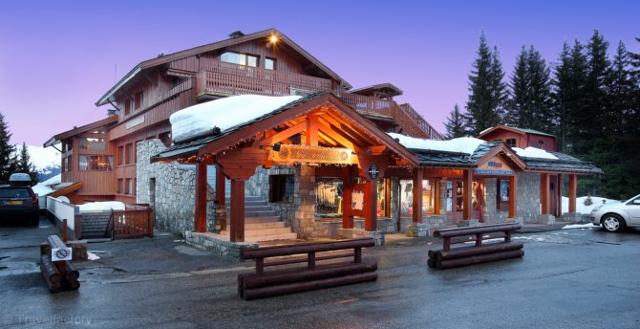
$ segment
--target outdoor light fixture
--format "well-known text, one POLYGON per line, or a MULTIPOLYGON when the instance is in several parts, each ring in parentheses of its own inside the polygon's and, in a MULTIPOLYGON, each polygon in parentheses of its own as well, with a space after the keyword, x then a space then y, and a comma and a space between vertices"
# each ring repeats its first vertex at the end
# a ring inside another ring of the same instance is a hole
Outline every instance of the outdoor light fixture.
POLYGON ((275 44, 279 41, 279 37, 275 34, 271 34, 268 39, 269 43, 274 44, 275 44))

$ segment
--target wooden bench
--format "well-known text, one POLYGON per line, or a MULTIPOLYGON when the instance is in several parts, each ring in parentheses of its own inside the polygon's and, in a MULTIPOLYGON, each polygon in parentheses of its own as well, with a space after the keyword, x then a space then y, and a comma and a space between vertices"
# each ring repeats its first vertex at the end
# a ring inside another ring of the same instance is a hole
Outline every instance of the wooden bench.
POLYGON ((501 224, 499 225, 486 225, 474 227, 455 228, 439 230, 434 231, 434 237, 441 237, 443 240, 443 247, 439 250, 429 250, 428 266, 432 268, 444 269, 488 262, 521 257, 524 255, 523 246, 522 242, 514 242, 511 238, 513 232, 521 228, 521 224, 501 224), (496 233, 503 241, 496 242, 485 242, 486 234, 491 234, 490 238, 496 238, 496 233), (452 244, 469 242, 473 242, 473 245, 454 248, 450 248, 452 244), (473 237, 473 240, 469 240, 468 237, 473 237))
POLYGON ((40 261, 40 266, 41 272, 51 293, 56 293, 62 291, 77 290, 80 285, 78 279, 80 274, 71 263, 70 260, 72 257, 73 249, 69 247, 56 235, 50 235, 45 242, 42 243, 40 247, 41 254, 40 261))
POLYGON ((343 285, 371 281, 375 281, 377 277, 377 262, 372 259, 362 260, 362 248, 373 247, 376 242, 371 238, 366 238, 320 243, 311 243, 246 249, 241 251, 242 260, 253 259, 256 265, 254 273, 243 273, 238 276, 238 292, 241 298, 248 300, 343 285), (346 261, 318 263, 322 261, 335 260, 345 258, 352 258, 346 261), (264 268, 281 267, 267 272, 264 268), (306 266, 289 266, 302 263, 306 266), (305 256, 288 257, 302 254, 305 256), (264 261, 269 258, 273 260, 264 261))

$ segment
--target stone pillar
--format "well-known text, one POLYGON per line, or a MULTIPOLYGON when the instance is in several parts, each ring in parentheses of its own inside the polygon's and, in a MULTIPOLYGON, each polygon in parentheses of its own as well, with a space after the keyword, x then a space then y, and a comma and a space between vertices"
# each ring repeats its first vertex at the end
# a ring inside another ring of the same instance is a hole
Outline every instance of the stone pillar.
POLYGON ((294 223, 294 228, 301 238, 312 237, 315 217, 315 204, 316 200, 315 189, 315 168, 309 166, 301 165, 296 167, 295 171, 294 200, 295 208, 294 223))

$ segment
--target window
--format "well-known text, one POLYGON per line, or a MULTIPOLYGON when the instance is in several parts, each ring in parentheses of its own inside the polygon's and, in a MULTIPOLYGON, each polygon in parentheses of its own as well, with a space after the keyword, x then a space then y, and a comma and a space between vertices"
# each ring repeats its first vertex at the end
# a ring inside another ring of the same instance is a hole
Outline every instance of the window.
POLYGON ((80 149, 85 150, 102 151, 106 150, 106 143, 104 138, 88 137, 83 137, 85 138, 80 138, 80 149))
POLYGON ((130 113, 131 109, 131 105, 129 100, 127 97, 124 102, 124 114, 127 115, 130 113))
POLYGON ((131 194, 131 181, 133 181, 129 178, 128 177, 125 181, 124 188, 124 194, 131 194))
POLYGON ((275 70, 276 68, 276 60, 272 58, 266 57, 265 59, 264 68, 267 70, 275 70))
POLYGON ((269 202, 293 202, 294 179, 294 175, 270 175, 269 178, 269 202))
POLYGON ((124 146, 119 146, 118 148, 117 159, 117 163, 118 165, 122 165, 124 162, 124 146))
POLYGON ((253 67, 257 67, 258 60, 258 56, 244 54, 233 52, 224 52, 220 57, 222 62, 230 63, 235 64, 253 67))
POLYGON ((131 191, 132 193, 130 194, 135 195, 136 195, 136 190, 137 180, 135 177, 132 181, 131 191))
POLYGON ((79 171, 111 171, 113 164, 113 156, 91 155, 79 155, 79 171))
POLYGON ((162 143, 167 147, 171 146, 172 140, 171 132, 163 132, 165 133, 161 133, 158 138, 159 138, 162 143))
POLYGON ((70 165, 71 162, 70 159, 72 157, 68 156, 63 158, 62 166, 61 170, 64 172, 67 172, 71 170, 70 165))
POLYGON ((539 148, 543 148, 544 146, 544 142, 543 140, 539 140, 538 143, 539 144, 539 148))
POLYGON ((516 147, 516 139, 514 138, 509 138, 508 140, 507 138, 505 142, 507 146, 512 147, 516 147))
POLYGON ((316 182, 316 213, 320 215, 325 214, 338 214, 342 212, 341 203, 343 192, 343 183, 341 179, 329 177, 317 177, 316 182))
POLYGON ((117 182, 117 192, 118 194, 122 194, 123 190, 123 185, 124 180, 122 179, 118 179, 117 182))
POLYGON ((131 143, 129 143, 125 145, 125 164, 129 164, 133 163, 133 144, 131 143))
POLYGON ((142 105, 143 101, 143 92, 137 92, 135 96, 135 109, 140 109, 142 105))

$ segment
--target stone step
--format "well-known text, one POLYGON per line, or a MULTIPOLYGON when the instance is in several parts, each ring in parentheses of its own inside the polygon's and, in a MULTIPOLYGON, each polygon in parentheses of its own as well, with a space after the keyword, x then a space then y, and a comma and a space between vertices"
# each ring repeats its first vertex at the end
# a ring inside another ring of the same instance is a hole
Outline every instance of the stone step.
MULTIPOLYGON (((268 235, 250 236, 245 234, 245 242, 263 242, 267 241, 286 240, 293 240, 297 239, 297 234, 292 232, 288 233, 284 233, 272 235, 268 235)), ((220 234, 228 238, 229 234, 224 232, 220 234)))
POLYGON ((245 223, 245 229, 248 230, 256 230, 270 228, 285 228, 286 226, 284 222, 279 221, 277 222, 273 222, 253 223, 245 223))
MULTIPOLYGON (((245 203, 250 202, 266 202, 266 201, 263 197, 259 196, 245 196, 245 203)), ((225 199, 228 203, 230 200, 230 195, 226 195, 225 198, 225 199)))
MULTIPOLYGON (((277 216, 265 216, 261 217, 245 217, 245 224, 254 223, 278 222, 280 222, 280 218, 277 216)), ((227 216, 227 222, 229 222, 229 216, 227 216)))
MULTIPOLYGON (((287 227, 260 228, 253 228, 245 227, 245 237, 252 237, 266 235, 271 235, 286 234, 291 233, 291 229, 287 227)), ((228 231, 221 231, 221 234, 228 235, 228 231)))
POLYGON ((277 214, 274 210, 262 211, 251 211, 245 210, 245 216, 254 217, 273 217, 277 215, 277 214))

